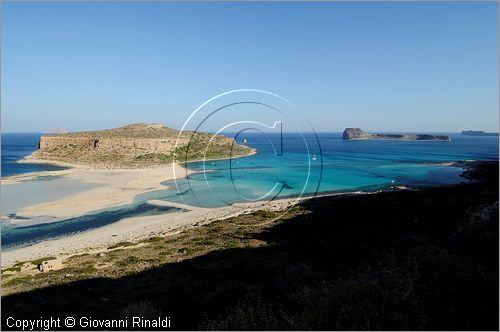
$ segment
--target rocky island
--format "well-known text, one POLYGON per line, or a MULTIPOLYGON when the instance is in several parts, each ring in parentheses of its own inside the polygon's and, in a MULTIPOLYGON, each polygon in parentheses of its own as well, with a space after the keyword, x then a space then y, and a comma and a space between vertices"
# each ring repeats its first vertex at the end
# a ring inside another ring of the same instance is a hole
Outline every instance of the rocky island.
POLYGON ((468 131, 463 131, 462 130, 461 135, 466 136, 499 136, 499 133, 487 132, 482 131, 466 130, 468 131))
POLYGON ((420 134, 382 134, 370 133, 366 132, 359 128, 346 128, 343 133, 343 140, 389 140, 428 141, 449 141, 451 140, 450 136, 444 135, 420 134))
POLYGON ((179 137, 179 131, 160 124, 132 124, 123 127, 96 131, 50 134, 42 136, 35 152, 23 159, 24 162, 38 162, 42 161, 63 162, 78 165, 84 165, 99 168, 141 168, 171 163, 174 158, 179 162, 207 159, 219 159, 249 155, 256 153, 253 149, 236 143, 232 138, 200 132, 182 132, 179 137))

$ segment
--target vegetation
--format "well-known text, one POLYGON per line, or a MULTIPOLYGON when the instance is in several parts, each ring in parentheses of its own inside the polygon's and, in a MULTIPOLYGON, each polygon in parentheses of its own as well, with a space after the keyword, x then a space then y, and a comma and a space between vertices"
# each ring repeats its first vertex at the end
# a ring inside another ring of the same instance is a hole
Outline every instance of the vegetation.
POLYGON ((138 244, 126 241, 122 241, 124 242, 119 242, 107 248, 109 249, 107 250, 119 248, 121 247, 125 247, 134 246, 138 244))
POLYGON ((169 315, 174 329, 245 330, 285 329, 302 330, 317 329, 374 330, 498 330, 498 163, 487 163, 468 173, 468 177, 477 181, 455 186, 430 188, 420 191, 388 192, 370 195, 317 198, 293 210, 283 218, 273 221, 274 213, 259 212, 219 221, 167 237, 154 237, 141 241, 143 245, 108 251, 101 255, 74 256, 66 261, 64 269, 25 277, 22 272, 12 276, 3 276, 2 316, 17 315, 28 319, 52 314, 104 318, 117 318, 125 315, 169 315))
POLYGON ((220 137, 213 137, 203 133, 188 133, 189 141, 187 144, 177 147, 172 153, 172 158, 179 162, 198 160, 238 157, 250 154, 252 152, 248 147, 236 144, 231 140, 223 139, 220 137))
POLYGON ((141 162, 148 162, 152 163, 165 164, 170 163, 174 160, 171 154, 150 153, 146 153, 144 154, 138 155, 135 159, 136 161, 141 162))
POLYGON ((37 266, 41 264, 45 261, 55 260, 56 258, 57 257, 47 256, 49 257, 44 257, 31 261, 31 264, 37 267, 37 266))
POLYGON ((21 266, 14 266, 9 268, 3 269, 1 270, 3 275, 3 273, 14 272, 20 272, 21 270, 21 266))
POLYGON ((252 154, 253 150, 245 146, 236 144, 232 138, 223 136, 200 132, 181 132, 164 126, 160 124, 134 124, 123 127, 97 131, 45 135, 41 137, 40 148, 27 158, 42 159, 67 162, 73 164, 81 164, 109 168, 138 168, 162 165, 172 163, 173 161, 180 162, 208 159, 217 159, 244 156, 252 154))

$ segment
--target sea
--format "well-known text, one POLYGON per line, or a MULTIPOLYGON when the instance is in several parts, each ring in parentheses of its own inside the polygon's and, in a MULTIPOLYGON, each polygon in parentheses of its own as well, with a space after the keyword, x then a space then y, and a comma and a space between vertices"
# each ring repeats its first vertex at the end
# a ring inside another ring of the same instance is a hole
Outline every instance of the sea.
MULTIPOLYGON (((265 203, 279 198, 321 195, 345 192, 368 192, 404 186, 413 188, 455 184, 465 181, 462 168, 450 166, 452 162, 462 160, 498 160, 499 150, 498 137, 480 136, 464 136, 453 133, 437 133, 451 136, 451 141, 399 141, 385 140, 347 141, 342 139, 342 133, 273 133, 249 132, 237 136, 237 141, 256 149, 257 154, 246 157, 185 163, 183 156, 178 156, 178 162, 195 172, 189 175, 176 173, 177 179, 164 183, 167 189, 148 192, 136 196, 133 203, 109 209, 96 211, 79 217, 61 220, 46 216, 25 220, 15 215, 23 207, 60 198, 96 187, 101 184, 83 183, 57 176, 42 176, 15 184, 3 185, 1 189, 1 245, 4 250, 41 241, 86 231, 116 222, 124 218, 180 211, 175 207, 151 205, 147 202, 152 199, 212 208, 238 203, 259 201, 265 203)), ((59 170, 64 168, 49 165, 16 163, 20 159, 36 150, 41 133, 4 133, 1 137, 1 176, 5 177, 34 172, 59 170)))

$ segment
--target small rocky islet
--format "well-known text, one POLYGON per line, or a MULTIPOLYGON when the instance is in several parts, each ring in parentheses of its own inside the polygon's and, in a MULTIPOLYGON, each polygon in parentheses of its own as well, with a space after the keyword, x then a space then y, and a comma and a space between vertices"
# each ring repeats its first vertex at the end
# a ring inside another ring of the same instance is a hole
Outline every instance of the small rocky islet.
POLYGON ((396 134, 386 133, 382 134, 374 133, 370 133, 366 132, 359 128, 346 128, 343 133, 343 139, 346 140, 393 140, 416 141, 451 141, 450 136, 446 135, 420 134, 396 134))

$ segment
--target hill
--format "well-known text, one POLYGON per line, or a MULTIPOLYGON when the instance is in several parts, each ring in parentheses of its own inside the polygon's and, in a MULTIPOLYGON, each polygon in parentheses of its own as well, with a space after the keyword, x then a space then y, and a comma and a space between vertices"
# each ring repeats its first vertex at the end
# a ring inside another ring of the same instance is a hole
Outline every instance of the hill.
POLYGON ((233 139, 225 136, 199 132, 182 132, 165 126, 161 124, 132 124, 123 127, 103 130, 71 133, 64 133, 43 135, 38 145, 38 149, 23 161, 30 161, 41 160, 63 162, 79 165, 85 165, 100 168, 139 168, 171 163, 174 158, 179 162, 207 159, 219 159, 249 155, 254 153, 253 149, 236 143, 233 139))

